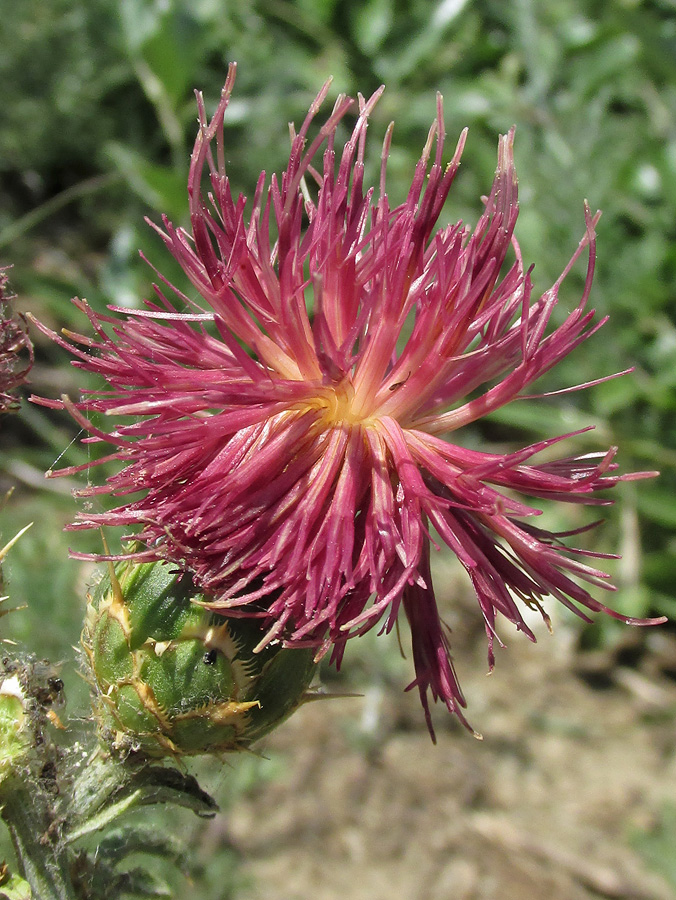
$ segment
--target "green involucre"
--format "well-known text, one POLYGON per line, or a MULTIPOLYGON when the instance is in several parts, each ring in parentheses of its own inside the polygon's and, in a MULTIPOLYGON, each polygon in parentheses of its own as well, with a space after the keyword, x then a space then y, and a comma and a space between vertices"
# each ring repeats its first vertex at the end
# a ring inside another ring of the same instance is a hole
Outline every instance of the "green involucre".
POLYGON ((123 563, 104 576, 90 600, 82 642, 89 661, 95 694, 94 705, 103 738, 117 749, 139 751, 151 756, 194 754, 244 749, 279 724, 301 704, 315 672, 312 650, 284 649, 278 643, 254 652, 263 635, 258 621, 217 616, 198 604, 205 599, 195 588, 189 576, 167 563, 123 563))

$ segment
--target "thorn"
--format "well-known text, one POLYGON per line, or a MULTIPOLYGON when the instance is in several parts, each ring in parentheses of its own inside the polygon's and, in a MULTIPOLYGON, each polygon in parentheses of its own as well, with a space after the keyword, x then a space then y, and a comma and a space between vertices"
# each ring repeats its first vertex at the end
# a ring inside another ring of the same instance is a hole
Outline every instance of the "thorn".
POLYGON ((330 700, 348 698, 363 698, 365 694, 353 692, 325 692, 321 688, 317 689, 311 689, 305 692, 302 697, 301 702, 304 706, 307 703, 324 700, 330 700))
MULTIPOLYGON (((113 561, 109 559, 107 563, 113 596, 115 606, 119 608, 124 607, 124 596, 122 592, 121 586, 116 574, 113 561)), ((110 552, 103 530, 101 530, 101 537, 105 554, 109 556, 110 552)))
POLYGON ((31 527, 33 523, 29 523, 16 534, 0 551, 0 562, 4 559, 8 552, 16 543, 27 531, 31 527))

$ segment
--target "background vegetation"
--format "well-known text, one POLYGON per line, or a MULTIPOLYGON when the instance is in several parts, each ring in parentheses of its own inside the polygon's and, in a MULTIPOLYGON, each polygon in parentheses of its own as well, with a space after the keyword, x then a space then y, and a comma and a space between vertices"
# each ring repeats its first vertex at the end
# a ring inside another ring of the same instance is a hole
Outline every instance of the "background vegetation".
MULTIPOLYGON (((387 88, 370 128, 373 172, 379 161, 378 142, 391 118, 396 122, 388 185, 395 200, 404 194, 435 109, 435 90, 443 92, 449 141, 469 124, 470 139, 446 217, 475 222, 495 166, 497 135, 516 123, 521 212, 517 231, 526 261, 534 261, 536 285, 544 291, 563 269, 584 230, 583 199, 603 211, 593 305, 610 319, 601 333, 547 378, 546 389, 558 389, 635 365, 635 373, 581 393, 513 405, 463 437, 475 446, 512 446, 596 422, 597 430, 570 444, 578 453, 619 445, 622 470, 660 469, 661 479, 623 487, 603 529, 590 538, 598 549, 620 548, 625 557, 614 573, 620 588, 616 605, 630 615, 676 614, 676 296, 676 3, 672 0, 558 0, 473 0, 236 0, 25 0, 3 8, 0 73, 3 95, 0 134, 0 262, 15 266, 10 277, 20 305, 54 327, 87 328, 68 300, 83 295, 99 310, 110 304, 134 306, 150 293, 152 274, 137 254, 140 248, 167 276, 181 280, 143 217, 185 220, 187 163, 195 131, 194 88, 201 88, 213 109, 230 59, 240 64, 235 94, 226 122, 229 170, 235 188, 251 195, 259 171, 280 171, 287 157, 289 120, 298 123, 324 79, 334 76, 333 92, 369 93, 383 82, 387 88)), ((18 488, 0 515, 0 528, 6 540, 29 520, 36 524, 12 553, 7 568, 13 599, 30 603, 5 632, 53 659, 65 658, 77 640, 88 571, 67 559, 67 547, 96 548, 97 535, 64 536, 61 526, 73 517, 72 481, 43 482, 43 471, 87 459, 69 420, 26 403, 0 434, 0 486, 18 488)), ((33 335, 38 345, 31 390, 41 395, 76 394, 83 381, 59 349, 33 335)), ((581 633, 585 645, 606 645, 617 639, 614 627, 606 620, 581 633)), ((575 303, 582 271, 572 275, 562 295, 575 303)), ((72 678, 69 687, 74 704, 85 704, 85 687, 72 678)), ((570 528, 575 516, 552 512, 550 520, 570 528)), ((372 671, 371 657, 356 664, 372 671)))

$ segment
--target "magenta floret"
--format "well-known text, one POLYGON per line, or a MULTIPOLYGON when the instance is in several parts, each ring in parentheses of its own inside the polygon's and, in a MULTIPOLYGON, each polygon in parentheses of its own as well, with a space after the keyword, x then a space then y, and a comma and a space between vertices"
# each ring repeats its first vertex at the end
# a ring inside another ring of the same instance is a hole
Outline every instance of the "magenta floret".
POLYGON ((553 596, 581 616, 601 610, 634 625, 662 620, 632 620, 605 607, 583 585, 612 590, 606 574, 584 560, 599 555, 565 546, 563 537, 530 524, 540 511, 518 495, 587 504, 607 503, 597 494, 623 480, 652 474, 617 475, 613 448, 607 453, 537 463, 535 457, 569 435, 541 441, 514 453, 488 454, 453 444, 453 432, 513 400, 603 325, 587 307, 594 269, 596 216, 585 207, 585 233, 558 282, 537 298, 514 236, 518 207, 512 131, 499 139, 497 172, 482 215, 473 231, 460 222, 432 233, 460 163, 467 133, 463 132, 449 164, 442 162, 445 134, 441 101, 405 202, 391 209, 384 176, 393 129, 386 131, 379 190, 362 186, 367 125, 382 88, 367 100, 360 96, 353 133, 342 149, 335 147, 337 127, 354 104, 342 95, 314 139, 309 131, 330 86, 323 87, 293 141, 287 169, 266 188, 262 172, 248 215, 244 196, 233 198, 226 173, 223 124, 236 73, 232 65, 215 115, 209 122, 198 94, 200 125, 189 174, 190 232, 165 221, 158 232, 198 293, 194 300, 159 276, 177 299, 170 301, 160 287, 144 310, 98 315, 80 300, 97 336, 51 336, 76 356, 74 365, 103 376, 109 390, 89 393, 79 402, 60 401, 96 441, 106 441, 123 466, 101 486, 84 488, 82 495, 106 492, 121 499, 116 509, 105 513, 82 512, 75 527, 126 526, 144 546, 140 559, 169 558, 187 567, 223 614, 261 617, 268 628, 266 640, 280 639, 290 646, 314 646, 339 664, 347 641, 382 621, 389 632, 403 606, 412 634, 415 680, 431 731, 428 694, 462 718, 465 703, 452 667, 447 629, 440 619, 430 573, 430 547, 438 539, 453 550, 472 582, 487 627, 490 663, 498 613, 534 640, 518 604, 541 610, 544 597, 553 596), (550 322, 562 280, 586 250, 587 274, 579 304, 555 327, 550 322), (93 427, 86 416, 92 412, 135 419, 108 432, 93 427), (515 259, 503 275, 508 253, 515 259))

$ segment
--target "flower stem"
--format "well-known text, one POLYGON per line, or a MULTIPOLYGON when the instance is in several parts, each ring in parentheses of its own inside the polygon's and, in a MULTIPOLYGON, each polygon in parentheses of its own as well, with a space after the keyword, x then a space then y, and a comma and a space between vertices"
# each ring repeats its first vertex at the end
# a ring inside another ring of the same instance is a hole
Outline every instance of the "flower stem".
POLYGON ((2 807, 0 814, 10 832, 18 863, 20 874, 29 882, 34 897, 40 900, 78 900, 68 869, 66 850, 57 837, 49 834, 49 818, 45 805, 19 776, 12 776, 5 779, 0 786, 0 803, 2 807))

